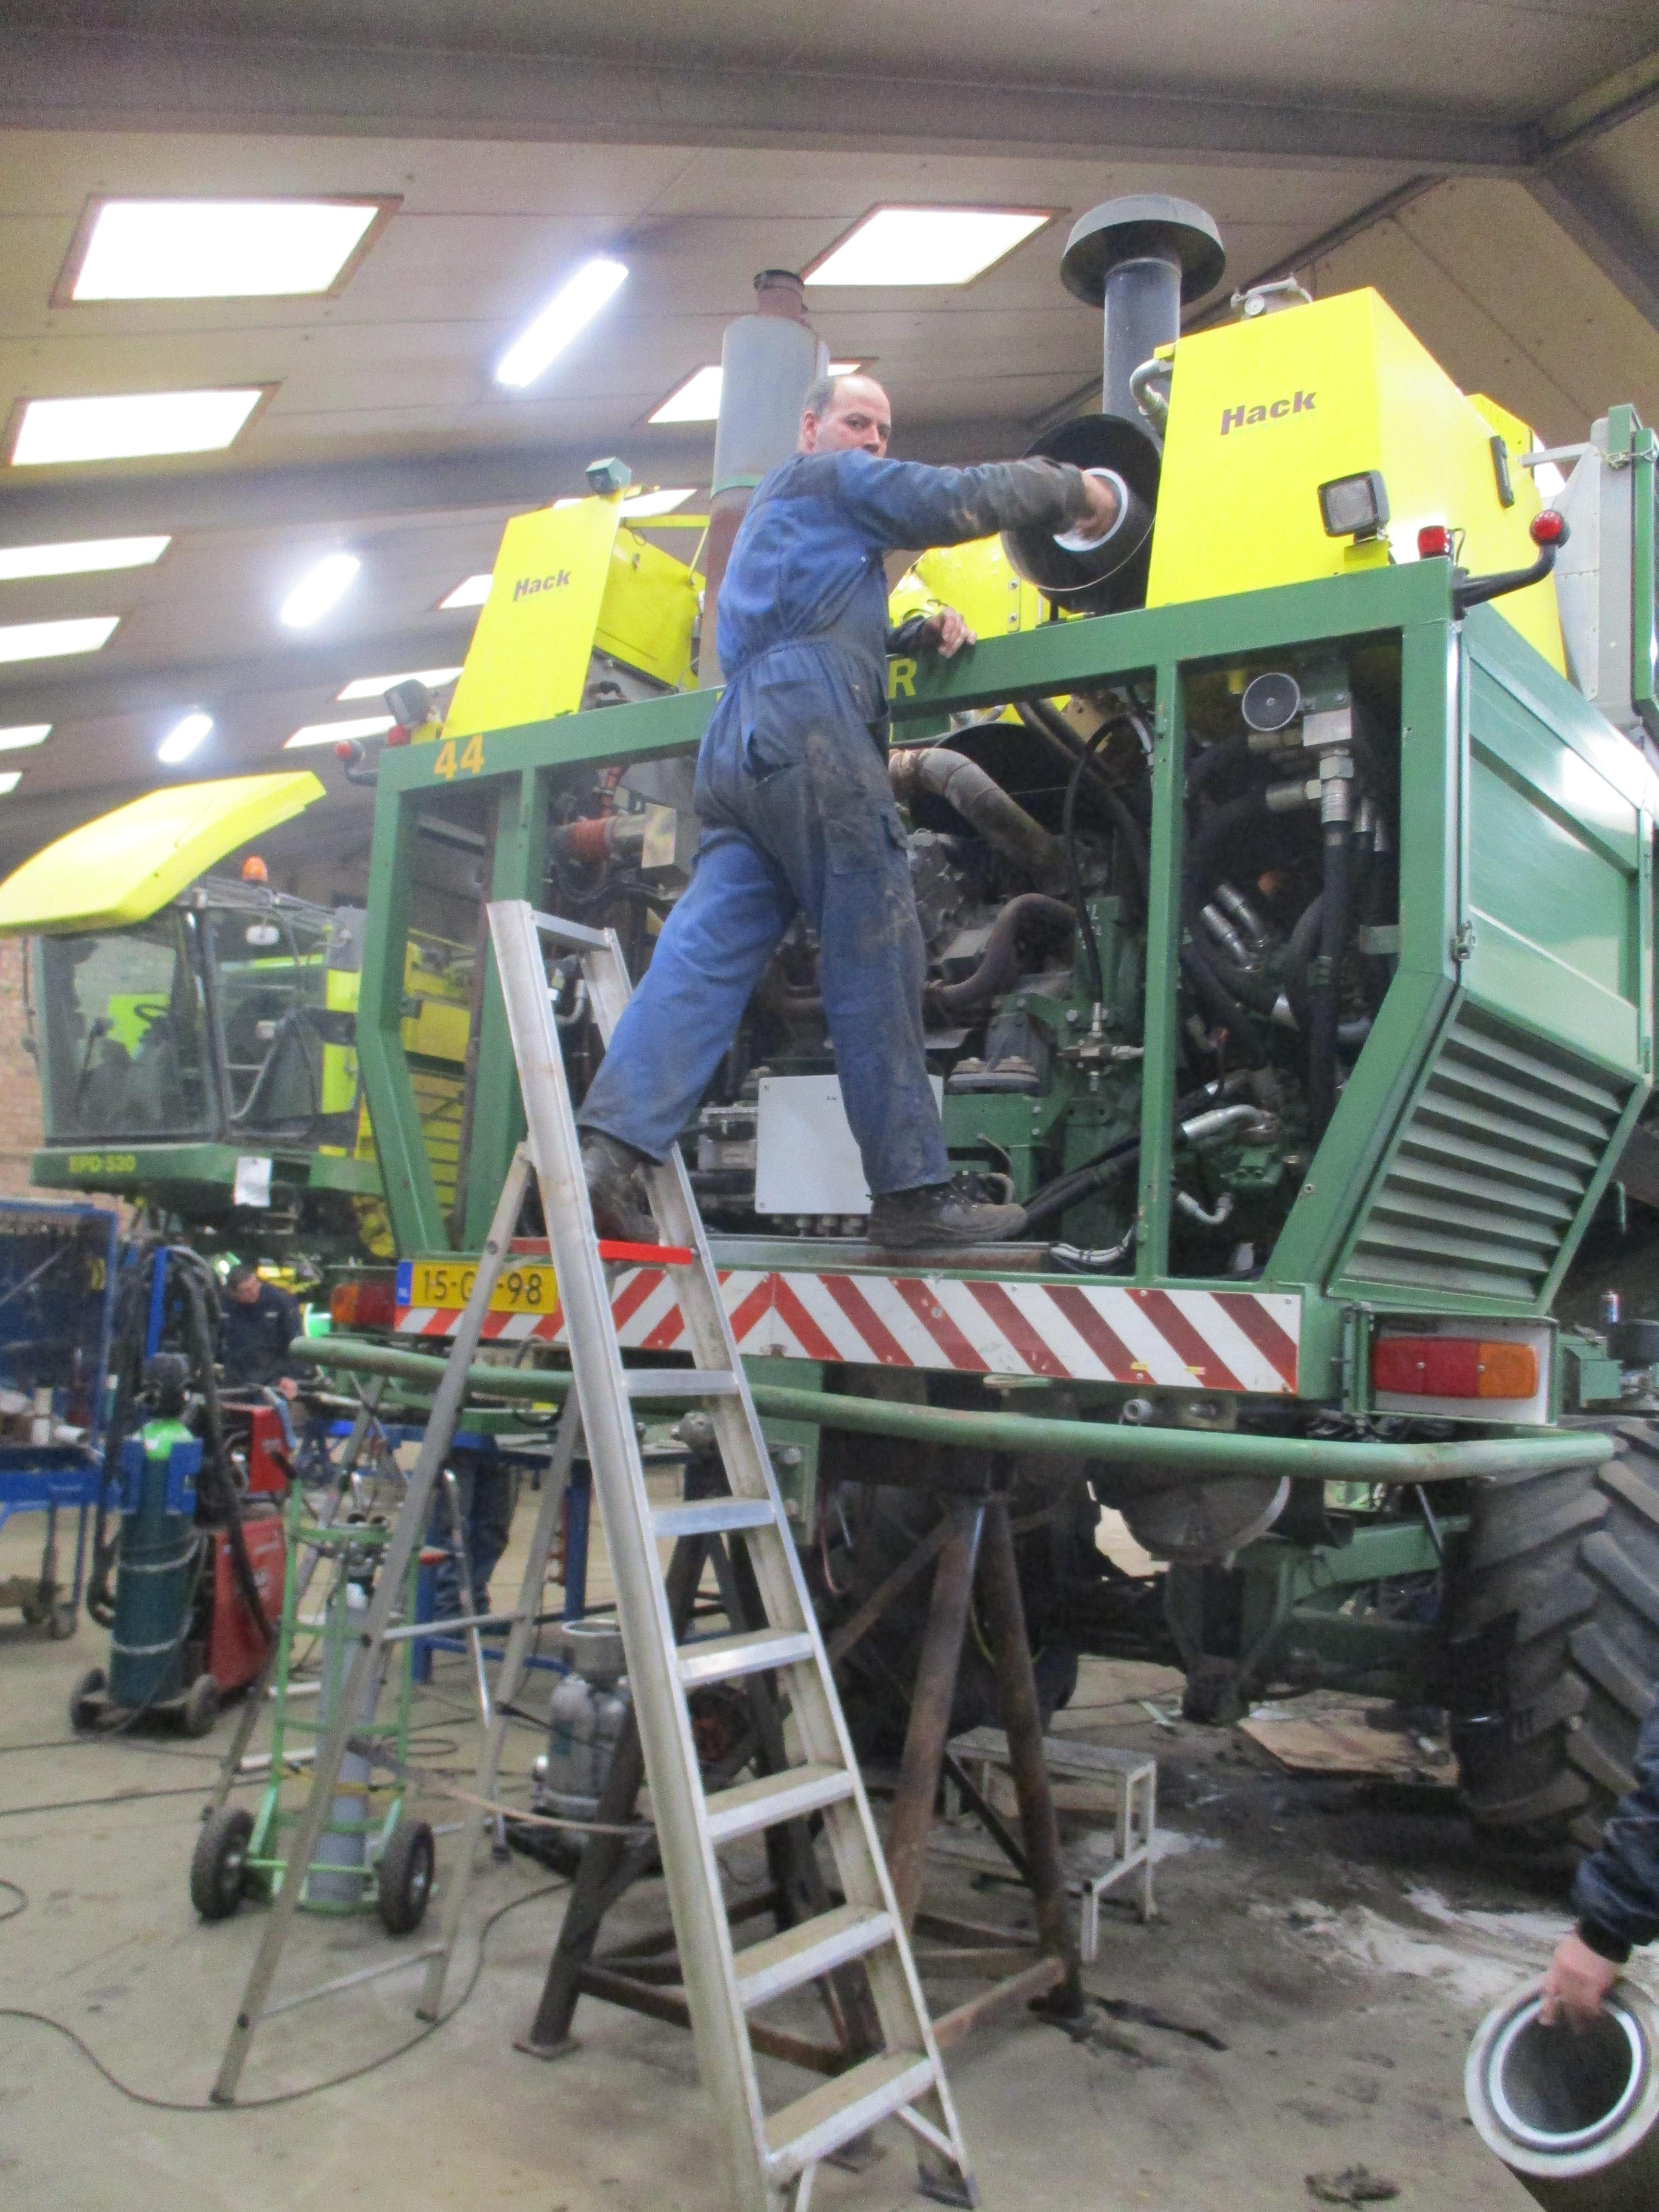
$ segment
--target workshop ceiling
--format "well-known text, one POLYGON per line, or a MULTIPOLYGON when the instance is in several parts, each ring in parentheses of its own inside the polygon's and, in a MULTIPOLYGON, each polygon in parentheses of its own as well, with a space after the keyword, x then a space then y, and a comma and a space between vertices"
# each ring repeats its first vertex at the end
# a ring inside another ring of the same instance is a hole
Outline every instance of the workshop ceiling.
MULTIPOLYGON (((59 0, 52 14, 0 0, 0 416, 25 399, 257 384, 271 396, 227 453, 0 471, 0 547, 155 532, 173 542, 153 568, 0 584, 0 626, 86 615, 121 617, 100 652, 0 665, 0 726, 51 721, 45 744, 5 756, 21 780, 0 802, 0 871, 75 823, 160 780, 270 768, 295 726, 373 710, 335 703, 349 678, 459 663, 474 616, 437 607, 461 577, 489 568, 507 514, 580 485, 585 461, 617 451, 643 482, 707 486, 713 426, 649 427, 648 413, 719 345, 761 267, 805 265, 880 201, 1049 209, 1054 220, 972 285, 809 294, 811 318, 836 356, 869 361, 893 398, 899 453, 941 460, 1012 453, 1098 386, 1099 319, 1060 287, 1059 251, 1074 215, 1122 191, 1169 191, 1206 205, 1227 243, 1228 276, 1194 319, 1223 313, 1234 285, 1291 269, 1318 292, 1375 283, 1466 389, 1486 390, 1561 443, 1619 398, 1659 420, 1659 67, 1651 1, 1265 0, 1256 5, 913 0, 904 7, 730 0, 717 9, 617 0, 603 10, 525 0, 220 0, 207 38, 199 0, 59 0), (397 208, 336 297, 52 305, 82 214, 94 197, 343 195, 390 198, 397 208), (492 378, 501 352, 577 262, 601 252, 627 262, 629 281, 602 315, 531 390, 508 392, 492 378), (276 610, 300 574, 336 549, 363 563, 336 611, 301 634, 283 629, 276 610), (157 741, 191 708, 215 716, 214 733, 180 769, 157 767, 157 741)), ((362 839, 366 795, 340 787, 336 804, 288 837, 341 850, 362 839)), ((338 779, 328 748, 286 757, 338 779)))

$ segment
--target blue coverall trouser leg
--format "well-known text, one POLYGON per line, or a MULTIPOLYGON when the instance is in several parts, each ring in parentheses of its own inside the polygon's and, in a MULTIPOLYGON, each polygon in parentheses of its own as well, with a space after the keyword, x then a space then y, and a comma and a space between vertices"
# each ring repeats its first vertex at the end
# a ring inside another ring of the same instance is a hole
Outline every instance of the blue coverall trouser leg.
POLYGON ((609 1133, 659 1161, 695 1113, 763 969, 798 910, 818 935, 821 988, 845 1108, 872 1194, 946 1182, 951 1172, 937 1106, 927 1076, 921 1011, 926 957, 909 878, 904 837, 883 761, 865 726, 817 726, 799 735, 770 735, 733 712, 716 715, 699 757, 696 805, 705 827, 691 884, 665 920, 648 970, 622 1018, 578 1118, 584 1127, 609 1133))

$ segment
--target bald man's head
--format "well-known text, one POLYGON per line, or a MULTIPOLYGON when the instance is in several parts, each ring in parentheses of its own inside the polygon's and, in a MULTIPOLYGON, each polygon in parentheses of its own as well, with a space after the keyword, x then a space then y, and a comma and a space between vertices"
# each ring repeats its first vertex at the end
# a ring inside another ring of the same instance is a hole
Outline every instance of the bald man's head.
POLYGON ((885 453, 891 430, 890 408, 884 390, 872 378, 855 374, 820 380, 810 388, 805 397, 798 450, 805 453, 861 449, 879 458, 885 453))

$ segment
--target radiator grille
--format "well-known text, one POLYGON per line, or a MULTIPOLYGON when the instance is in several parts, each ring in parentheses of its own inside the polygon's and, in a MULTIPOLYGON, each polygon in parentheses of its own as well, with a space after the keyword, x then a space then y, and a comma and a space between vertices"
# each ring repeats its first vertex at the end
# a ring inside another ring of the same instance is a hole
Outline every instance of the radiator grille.
POLYGON ((1370 1284, 1431 1292, 1466 1294, 1529 1304, 1536 1300, 1611 1141, 1632 1088, 1552 1044, 1466 1007, 1448 1031, 1387 1173, 1372 1198, 1342 1271, 1342 1286, 1370 1284))

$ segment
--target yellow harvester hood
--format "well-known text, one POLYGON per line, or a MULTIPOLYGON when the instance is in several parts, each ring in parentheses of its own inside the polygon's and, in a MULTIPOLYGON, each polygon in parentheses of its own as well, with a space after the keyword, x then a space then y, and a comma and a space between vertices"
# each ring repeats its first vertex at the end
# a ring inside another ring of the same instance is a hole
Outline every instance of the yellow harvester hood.
POLYGON ((70 833, 34 855, 0 885, 0 934, 88 933, 130 926, 147 919, 228 853, 292 817, 325 793, 323 783, 309 770, 164 787, 70 833))

